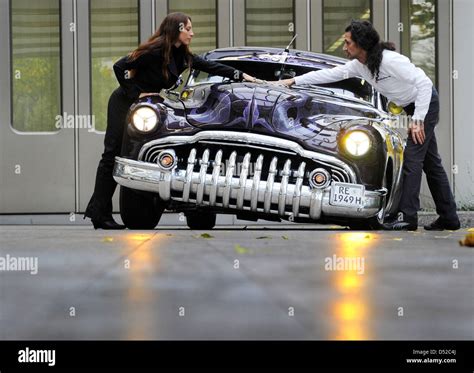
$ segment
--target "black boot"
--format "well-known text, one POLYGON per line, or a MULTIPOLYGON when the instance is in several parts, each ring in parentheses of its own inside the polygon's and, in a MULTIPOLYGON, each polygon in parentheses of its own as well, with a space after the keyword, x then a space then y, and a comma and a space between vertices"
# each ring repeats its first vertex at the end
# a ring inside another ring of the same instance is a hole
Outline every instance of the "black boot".
POLYGON ((94 229, 96 229, 100 228, 106 230, 121 230, 126 228, 125 225, 118 224, 111 216, 110 217, 106 217, 96 218, 91 219, 94 227, 94 229))
POLYGON ((426 224, 424 227, 425 230, 434 231, 452 230, 456 230, 460 229, 460 223, 459 219, 456 221, 447 221, 441 218, 439 218, 427 226, 426 224))
MULTIPOLYGON (((100 210, 97 206, 99 203, 92 197, 88 205, 84 215, 84 219, 87 217, 91 218, 91 220, 95 229, 113 230, 117 230, 126 229, 125 225, 123 225, 116 223, 112 216, 110 212, 105 214, 102 212, 100 210)), ((112 207, 110 202, 109 211, 111 211, 112 207)))

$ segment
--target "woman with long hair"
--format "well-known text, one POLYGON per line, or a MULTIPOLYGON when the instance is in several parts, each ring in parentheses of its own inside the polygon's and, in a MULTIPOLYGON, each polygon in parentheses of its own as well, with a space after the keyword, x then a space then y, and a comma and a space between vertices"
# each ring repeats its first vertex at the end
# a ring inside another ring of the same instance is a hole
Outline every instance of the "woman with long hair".
POLYGON ((255 81, 255 78, 228 66, 204 59, 191 53, 189 46, 194 35, 191 19, 188 15, 178 12, 168 14, 154 34, 137 48, 126 56, 120 59, 114 66, 114 71, 120 86, 112 94, 109 100, 108 107, 107 127, 104 142, 104 151, 98 166, 94 191, 85 213, 85 217, 90 217, 95 228, 110 229, 125 229, 124 225, 117 224, 112 217, 112 198, 116 188, 116 183, 113 177, 114 157, 120 154, 122 143, 122 138, 128 110, 132 103, 142 95, 148 92, 158 92, 162 89, 172 87, 177 81, 180 74, 187 68, 193 68, 239 81, 255 81))

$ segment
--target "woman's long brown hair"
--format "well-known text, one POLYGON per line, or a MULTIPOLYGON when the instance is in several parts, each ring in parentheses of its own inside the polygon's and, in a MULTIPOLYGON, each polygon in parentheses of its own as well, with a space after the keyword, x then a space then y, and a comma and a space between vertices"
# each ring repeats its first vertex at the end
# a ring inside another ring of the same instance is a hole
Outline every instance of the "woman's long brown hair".
MULTIPOLYGON (((129 60, 133 61, 142 55, 150 52, 156 49, 161 49, 163 57, 162 69, 163 75, 167 81, 169 75, 167 66, 170 62, 171 56, 171 48, 179 40, 179 34, 191 19, 188 15, 180 12, 175 12, 167 15, 160 25, 157 31, 145 42, 141 44, 133 51, 129 53, 129 60)), ((188 45, 182 45, 185 49, 185 53, 189 67, 191 67, 192 58, 191 57, 191 52, 188 45)), ((135 76, 135 71, 131 70, 131 75, 135 76)))

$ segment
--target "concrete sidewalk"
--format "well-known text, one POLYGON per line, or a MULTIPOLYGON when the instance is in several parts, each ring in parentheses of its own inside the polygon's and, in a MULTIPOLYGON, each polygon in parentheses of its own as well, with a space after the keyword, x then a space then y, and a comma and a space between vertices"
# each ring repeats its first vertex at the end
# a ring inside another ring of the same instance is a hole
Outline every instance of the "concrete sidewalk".
MULTIPOLYGON (((83 214, 69 213, 71 214, 22 214, 0 215, 0 225, 63 225, 80 226, 84 225, 91 226, 90 219, 83 219, 83 214)), ((261 220, 256 222, 237 219, 234 215, 223 215, 221 214, 217 216, 216 226, 260 226, 291 225, 300 226, 301 224, 295 224, 285 221, 281 223, 261 220)), ((186 221, 184 215, 180 214, 166 212, 163 215, 157 227, 172 227, 179 226, 186 227, 186 221)), ((467 228, 474 227, 474 211, 459 211, 458 214, 460 218, 462 227, 467 228)), ((435 212, 419 212, 419 226, 422 230, 423 225, 430 223, 438 217, 435 212)), ((120 214, 113 214, 116 221, 121 222, 120 214)), ((303 224, 312 226, 314 224, 303 224)))
POLYGON ((464 340, 474 338, 473 248, 459 246, 458 241, 466 234, 467 229, 451 232, 356 232, 313 225, 248 226, 245 230, 237 226, 223 226, 211 231, 193 231, 178 225, 174 230, 165 227, 151 231, 110 231, 94 230, 89 226, 24 226, 0 225, 0 264, 7 258, 37 258, 37 271, 6 269, 0 270, 0 339, 163 339, 167 340, 200 339, 223 339, 424 340, 464 340))

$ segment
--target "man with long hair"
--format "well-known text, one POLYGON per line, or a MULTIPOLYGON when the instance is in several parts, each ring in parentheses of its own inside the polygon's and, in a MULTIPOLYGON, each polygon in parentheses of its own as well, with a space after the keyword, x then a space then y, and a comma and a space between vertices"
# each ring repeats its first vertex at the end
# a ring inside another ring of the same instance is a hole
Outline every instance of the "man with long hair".
POLYGON ((437 92, 431 81, 421 69, 416 67, 408 58, 396 52, 393 43, 380 41, 380 36, 369 21, 352 21, 345 31, 343 48, 350 61, 343 65, 334 68, 315 71, 278 82, 285 85, 323 84, 338 81, 352 77, 362 77, 373 86, 376 90, 399 106, 404 107, 405 111, 411 118, 406 148, 404 154, 402 195, 398 209, 403 215, 403 220, 394 220, 384 224, 384 228, 390 230, 416 230, 418 226, 418 211, 420 207, 419 195, 423 170, 426 174, 429 187, 434 200, 439 218, 423 228, 427 230, 455 230, 461 228, 456 210, 456 206, 438 150, 434 129, 439 119, 439 101, 437 92))

